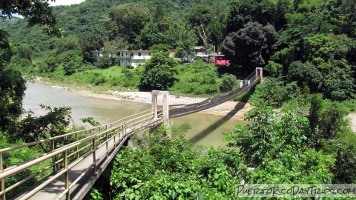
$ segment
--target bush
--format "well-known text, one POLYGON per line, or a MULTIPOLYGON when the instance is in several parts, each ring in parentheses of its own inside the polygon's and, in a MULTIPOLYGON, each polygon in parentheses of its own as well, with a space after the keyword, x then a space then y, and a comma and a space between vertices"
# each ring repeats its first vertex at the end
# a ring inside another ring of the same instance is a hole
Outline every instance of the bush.
POLYGON ((114 65, 115 63, 115 59, 111 58, 110 56, 105 53, 103 55, 98 58, 97 66, 100 68, 104 69, 109 68, 109 67, 114 65))
POLYGON ((217 69, 215 66, 205 63, 201 61, 196 61, 198 62, 186 64, 178 67, 178 75, 176 76, 177 80, 174 85, 170 90, 177 93, 190 94, 199 95, 219 93, 220 89, 219 88, 221 84, 221 80, 218 75, 217 69))
POLYGON ((92 77, 91 78, 90 83, 97 85, 102 84, 106 82, 106 79, 104 75, 97 73, 92 73, 92 77))
POLYGON ((175 76, 177 72, 175 68, 176 64, 176 63, 173 59, 168 57, 168 53, 161 53, 163 52, 159 53, 153 54, 152 58, 145 64, 145 67, 140 81, 140 85, 141 89, 148 90, 156 89, 165 90, 172 86, 175 80, 175 76))
POLYGON ((223 74, 221 78, 222 80, 222 84, 220 86, 220 91, 223 92, 231 91, 237 84, 237 80, 235 76, 231 74, 224 74, 224 76, 223 74))
POLYGON ((300 94, 300 89, 295 82, 287 83, 277 78, 273 78, 269 77, 271 78, 265 78, 264 81, 256 86, 254 94, 251 97, 250 102, 254 105, 258 105, 262 103, 267 101, 270 105, 272 105, 276 107, 280 107, 283 103, 288 101, 299 96, 300 94))

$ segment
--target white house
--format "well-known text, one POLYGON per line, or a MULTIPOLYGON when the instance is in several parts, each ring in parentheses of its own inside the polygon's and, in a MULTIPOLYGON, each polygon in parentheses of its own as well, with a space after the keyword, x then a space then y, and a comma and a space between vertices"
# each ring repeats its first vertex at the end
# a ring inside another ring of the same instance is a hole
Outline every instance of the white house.
POLYGON ((118 65, 123 66, 132 67, 130 68, 135 68, 140 65, 143 65, 147 60, 151 58, 151 52, 147 50, 127 50, 107 51, 102 50, 100 51, 91 51, 91 58, 93 63, 96 64, 98 57, 101 57, 105 53, 111 57, 111 58, 115 58, 117 61, 118 65))
POLYGON ((147 60, 151 58, 151 52, 147 50, 118 50, 118 53, 117 53, 119 60, 119 65, 121 66, 125 66, 135 68, 140 65, 143 65, 147 60))

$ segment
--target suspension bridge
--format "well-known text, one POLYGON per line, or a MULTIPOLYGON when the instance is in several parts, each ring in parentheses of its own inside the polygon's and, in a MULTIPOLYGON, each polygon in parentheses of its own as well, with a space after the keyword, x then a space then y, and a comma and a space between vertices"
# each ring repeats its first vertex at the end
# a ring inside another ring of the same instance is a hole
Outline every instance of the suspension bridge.
POLYGON ((127 145, 130 137, 139 131, 149 130, 163 123, 168 123, 170 118, 175 118, 204 110, 218 105, 232 99, 248 90, 258 83, 262 78, 262 68, 255 68, 257 69, 246 78, 240 82, 240 85, 229 93, 204 100, 196 103, 170 106, 168 102, 169 96, 168 92, 164 91, 152 91, 152 109, 146 110, 132 115, 111 123, 88 129, 69 133, 33 142, 11 147, 0 149, 0 185, 1 187, 0 196, 3 200, 8 199, 27 199, 42 200, 83 199, 87 193, 118 152, 122 146, 127 145), (6 156, 20 154, 23 148, 41 148, 45 153, 33 159, 20 162, 18 165, 10 166, 3 162, 6 156), (163 96, 162 107, 158 106, 157 100, 159 96, 163 96))

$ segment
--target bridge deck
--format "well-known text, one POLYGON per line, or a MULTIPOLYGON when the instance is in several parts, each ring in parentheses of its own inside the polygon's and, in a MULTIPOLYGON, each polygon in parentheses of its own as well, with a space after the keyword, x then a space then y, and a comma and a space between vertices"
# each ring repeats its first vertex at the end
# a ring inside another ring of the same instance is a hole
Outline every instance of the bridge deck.
MULTIPOLYGON (((108 139, 109 154, 110 155, 106 156, 106 145, 101 145, 95 152, 96 156, 97 170, 94 174, 94 168, 93 155, 92 153, 75 165, 73 168, 69 169, 69 182, 72 183, 80 176, 83 176, 83 178, 75 184, 74 184, 70 190, 70 194, 77 194, 72 196, 71 195, 71 199, 81 199, 81 196, 85 196, 86 192, 73 192, 71 191, 89 190, 106 167, 115 155, 125 141, 128 137, 128 136, 118 141, 114 145, 114 138, 108 139), (92 175, 96 174, 96 176, 92 175)), ((65 190, 65 179, 64 174, 58 178, 28 199, 35 200, 43 199, 48 200, 57 199, 65 190)), ((15 199, 21 199, 25 194, 15 199)), ((65 194, 64 196, 60 199, 65 199, 65 194)), ((115 136, 117 140, 119 139, 118 136, 115 136)))

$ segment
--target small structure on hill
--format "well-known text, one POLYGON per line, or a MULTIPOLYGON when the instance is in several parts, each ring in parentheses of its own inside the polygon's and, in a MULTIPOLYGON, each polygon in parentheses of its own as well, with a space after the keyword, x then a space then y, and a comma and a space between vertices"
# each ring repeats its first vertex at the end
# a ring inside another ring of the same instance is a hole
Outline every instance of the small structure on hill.
POLYGON ((210 54, 209 57, 209 63, 211 63, 219 67, 230 66, 231 62, 225 55, 217 54, 210 54))

